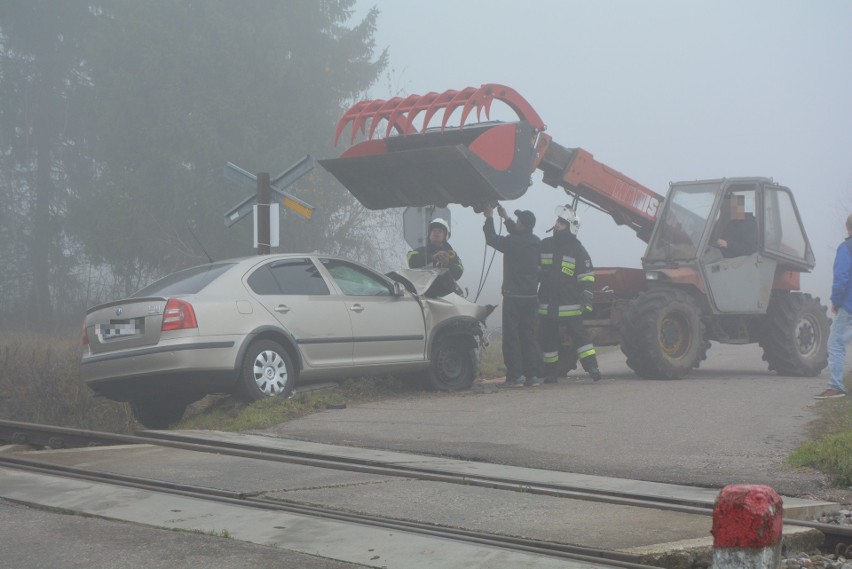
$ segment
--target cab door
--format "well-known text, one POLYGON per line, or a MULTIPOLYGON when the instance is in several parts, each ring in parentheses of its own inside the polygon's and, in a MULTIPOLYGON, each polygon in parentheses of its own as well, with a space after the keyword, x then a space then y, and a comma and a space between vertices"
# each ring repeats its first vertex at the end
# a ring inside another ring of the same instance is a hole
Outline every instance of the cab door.
POLYGON ((329 287, 317 266, 307 257, 275 260, 260 267, 247 277, 246 283, 266 309, 279 321, 281 325, 295 340, 306 364, 312 367, 351 366, 353 354, 352 329, 348 308, 343 298, 329 287))
POLYGON ((393 285, 382 276, 362 266, 339 259, 321 258, 320 261, 342 293, 352 323, 353 341, 353 362, 357 365, 418 361, 425 360, 425 323, 422 309, 419 302, 407 292, 400 296, 395 296, 393 285))
POLYGON ((725 189, 704 258, 704 275, 710 298, 719 313, 765 313, 771 293, 771 284, 774 277, 776 266, 775 261, 765 256, 762 251, 762 220, 760 195, 757 182, 740 182, 732 184, 725 189), (715 247, 716 239, 725 236, 724 227, 732 222, 731 215, 731 203, 740 202, 740 223, 749 220, 758 227, 753 236, 757 240, 747 248, 749 252, 743 255, 725 257, 721 250, 715 247))

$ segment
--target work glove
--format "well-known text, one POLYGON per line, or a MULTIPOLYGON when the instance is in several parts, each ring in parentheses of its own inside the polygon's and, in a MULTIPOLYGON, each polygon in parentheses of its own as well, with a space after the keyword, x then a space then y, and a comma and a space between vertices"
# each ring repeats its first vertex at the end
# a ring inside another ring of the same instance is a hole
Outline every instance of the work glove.
POLYGON ((583 290, 583 310, 586 314, 592 312, 593 308, 592 299, 593 301, 593 292, 590 290, 583 290))
POLYGON ((433 257, 433 261, 435 265, 442 267, 447 267, 451 258, 450 253, 446 251, 438 251, 433 257))

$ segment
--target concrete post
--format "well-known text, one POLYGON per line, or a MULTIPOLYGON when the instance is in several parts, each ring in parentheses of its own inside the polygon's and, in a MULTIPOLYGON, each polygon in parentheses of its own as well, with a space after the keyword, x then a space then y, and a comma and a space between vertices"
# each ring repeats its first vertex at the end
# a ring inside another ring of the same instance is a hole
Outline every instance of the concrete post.
POLYGON ((714 556, 713 569, 778 569, 781 559, 781 539, 783 524, 783 507, 781 498, 771 487, 759 485, 727 485, 720 493, 715 503, 712 526, 712 533, 714 540, 714 556))

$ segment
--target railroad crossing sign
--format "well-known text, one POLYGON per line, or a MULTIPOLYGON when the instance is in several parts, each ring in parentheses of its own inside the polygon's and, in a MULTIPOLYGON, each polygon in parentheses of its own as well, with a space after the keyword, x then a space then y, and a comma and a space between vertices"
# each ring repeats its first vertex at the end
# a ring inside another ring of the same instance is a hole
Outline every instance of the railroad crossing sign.
MULTIPOLYGON (((308 219, 312 218, 314 207, 284 190, 313 169, 316 161, 310 155, 306 156, 285 171, 269 181, 269 189, 285 207, 308 219)), ((226 212, 224 218, 226 227, 230 227, 251 213, 258 202, 258 176, 250 173, 229 162, 225 164, 224 173, 225 178, 255 192, 226 212)))
POLYGON ((425 207, 407 207, 403 212, 403 227, 404 239, 412 249, 416 249, 426 244, 429 232, 428 225, 433 219, 442 218, 450 224, 450 210, 447 208, 442 208, 434 206, 427 206, 425 207))

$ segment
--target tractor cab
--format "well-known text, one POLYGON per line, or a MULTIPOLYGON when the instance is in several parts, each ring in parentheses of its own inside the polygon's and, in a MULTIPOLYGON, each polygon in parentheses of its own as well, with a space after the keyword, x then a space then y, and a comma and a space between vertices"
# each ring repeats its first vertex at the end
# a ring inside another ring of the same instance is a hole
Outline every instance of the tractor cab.
POLYGON ((715 313, 762 314, 766 312, 773 289, 798 290, 798 273, 810 271, 814 266, 814 257, 791 192, 766 178, 729 178, 725 179, 673 183, 642 261, 651 285, 655 279, 691 285, 706 295, 711 311, 715 313))

